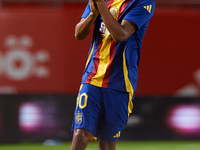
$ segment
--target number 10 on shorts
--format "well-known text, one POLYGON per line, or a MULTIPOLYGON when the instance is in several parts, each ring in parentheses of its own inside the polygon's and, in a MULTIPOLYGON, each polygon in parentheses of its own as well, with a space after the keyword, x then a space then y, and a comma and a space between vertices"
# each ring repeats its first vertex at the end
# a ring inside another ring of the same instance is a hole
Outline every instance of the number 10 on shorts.
POLYGON ((83 94, 79 94, 77 98, 76 110, 78 107, 79 105, 79 108, 83 109, 84 108, 87 106, 88 95, 85 93, 81 93, 83 94))

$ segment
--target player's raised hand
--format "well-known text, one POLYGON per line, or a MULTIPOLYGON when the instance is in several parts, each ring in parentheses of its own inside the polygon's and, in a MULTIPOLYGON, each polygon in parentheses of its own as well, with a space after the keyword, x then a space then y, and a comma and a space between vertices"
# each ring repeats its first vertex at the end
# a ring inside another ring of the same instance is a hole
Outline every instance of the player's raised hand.
POLYGON ((94 15, 98 15, 99 13, 96 3, 95 4, 94 0, 90 0, 90 5, 91 11, 94 15))

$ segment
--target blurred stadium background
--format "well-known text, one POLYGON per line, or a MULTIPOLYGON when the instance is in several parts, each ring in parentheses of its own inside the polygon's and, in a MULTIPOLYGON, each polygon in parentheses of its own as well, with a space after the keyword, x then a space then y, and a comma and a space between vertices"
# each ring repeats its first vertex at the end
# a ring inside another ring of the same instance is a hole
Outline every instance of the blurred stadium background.
MULTIPOLYGON (((74 28, 80 18, 88 0, 0 0, 0 144, 19 143, 28 143, 43 142, 48 139, 54 139, 55 141, 70 142, 72 135, 70 129, 76 101, 76 95, 78 91, 91 39, 91 34, 83 41, 77 41, 74 37, 74 28)), ((200 0, 156 0, 156 5, 155 14, 151 21, 143 42, 139 75, 138 88, 135 94, 134 110, 121 137, 120 141, 161 141, 200 141, 200 43, 199 39, 200 35, 200 0)), ((157 150, 154 146, 153 150, 157 150)))

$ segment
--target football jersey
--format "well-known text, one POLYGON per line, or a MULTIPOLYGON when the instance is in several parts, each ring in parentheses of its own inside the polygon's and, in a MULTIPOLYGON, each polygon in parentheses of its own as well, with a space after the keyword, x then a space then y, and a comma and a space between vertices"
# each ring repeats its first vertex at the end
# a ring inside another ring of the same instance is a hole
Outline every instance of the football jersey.
MULTIPOLYGON (((91 44, 84 72, 82 78, 82 83, 89 84, 100 87, 104 88, 108 88, 121 91, 134 93, 135 89, 136 91, 138 76, 138 68, 140 57, 142 41, 143 38, 151 17, 152 17, 154 12, 155 4, 154 0, 108 0, 106 3, 111 13, 116 20, 121 23, 122 20, 127 20, 132 22, 137 25, 137 31, 132 34, 128 39, 122 42, 116 43, 114 42, 100 15, 97 18, 94 24, 95 24, 92 41, 91 44)), ((91 12, 89 1, 87 6, 81 18, 86 18, 91 12)))

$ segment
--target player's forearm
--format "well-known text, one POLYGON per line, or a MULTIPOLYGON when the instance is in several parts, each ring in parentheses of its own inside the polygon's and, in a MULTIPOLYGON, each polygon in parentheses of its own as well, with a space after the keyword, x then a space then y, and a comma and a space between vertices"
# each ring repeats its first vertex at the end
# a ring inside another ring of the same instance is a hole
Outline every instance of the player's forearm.
POLYGON ((97 15, 92 13, 92 11, 87 18, 83 19, 76 25, 75 30, 75 36, 77 40, 82 40, 86 38, 90 31, 92 27, 94 22, 96 19, 97 15))
POLYGON ((106 3, 102 0, 98 0, 100 1, 96 1, 97 6, 104 23, 111 35, 111 36, 116 43, 121 42, 127 39, 127 37, 125 31, 123 30, 123 26, 114 18, 113 17, 108 8, 107 7, 106 3))

